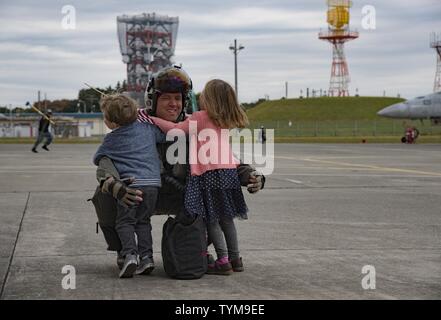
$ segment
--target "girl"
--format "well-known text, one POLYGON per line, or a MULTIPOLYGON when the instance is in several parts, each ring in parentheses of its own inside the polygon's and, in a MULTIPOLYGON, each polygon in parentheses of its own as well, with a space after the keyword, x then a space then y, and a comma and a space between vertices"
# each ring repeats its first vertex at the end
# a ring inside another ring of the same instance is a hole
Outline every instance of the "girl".
POLYGON ((189 135, 190 141, 190 175, 185 194, 185 209, 189 215, 194 216, 202 214, 206 222, 209 239, 213 242, 217 255, 217 259, 214 264, 209 264, 207 273, 228 275, 236 271, 243 271, 243 266, 239 251, 236 228, 232 219, 236 217, 246 220, 248 211, 241 188, 236 168, 239 163, 233 156, 229 142, 228 129, 245 127, 248 123, 247 116, 239 105, 233 88, 224 81, 216 79, 208 82, 200 96, 201 111, 195 112, 184 121, 179 123, 173 123, 155 117, 151 117, 156 125, 166 132, 177 127, 189 135), (206 157, 207 152, 198 152, 210 149, 210 156, 206 157), (210 136, 207 142, 207 132, 216 136, 210 136), (203 134, 198 134, 203 130, 203 134))

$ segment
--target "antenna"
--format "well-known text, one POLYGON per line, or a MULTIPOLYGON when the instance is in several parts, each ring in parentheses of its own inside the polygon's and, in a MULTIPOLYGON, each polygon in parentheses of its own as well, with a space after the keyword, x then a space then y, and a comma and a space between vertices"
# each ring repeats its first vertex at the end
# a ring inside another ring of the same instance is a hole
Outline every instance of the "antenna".
POLYGON ((333 58, 331 72, 330 86, 328 92, 328 96, 349 96, 348 85, 350 80, 348 67, 344 52, 344 43, 351 40, 357 39, 360 34, 356 31, 350 30, 349 26, 350 18, 350 14, 349 10, 352 5, 352 1, 346 0, 327 0, 328 8, 327 15, 328 31, 320 31, 319 35, 319 39, 327 41, 333 45, 333 58))
POLYGON ((431 35, 430 42, 430 46, 436 50, 437 54, 437 64, 435 76, 434 87, 434 92, 440 92, 441 90, 441 33, 436 34, 438 33, 433 32, 431 35))

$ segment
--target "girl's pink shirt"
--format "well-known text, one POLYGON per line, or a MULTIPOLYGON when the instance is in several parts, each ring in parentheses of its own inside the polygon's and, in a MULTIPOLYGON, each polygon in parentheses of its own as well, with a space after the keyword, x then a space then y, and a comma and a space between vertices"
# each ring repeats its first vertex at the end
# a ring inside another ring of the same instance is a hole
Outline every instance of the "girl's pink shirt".
POLYGON ((175 123, 151 116, 150 117, 154 122, 162 131, 167 132, 173 129, 180 129, 189 135, 189 156, 191 175, 201 175, 208 171, 219 169, 236 169, 239 163, 233 154, 229 142, 229 129, 222 129, 214 124, 214 123, 209 117, 207 112, 203 110, 194 113, 181 122, 175 123))

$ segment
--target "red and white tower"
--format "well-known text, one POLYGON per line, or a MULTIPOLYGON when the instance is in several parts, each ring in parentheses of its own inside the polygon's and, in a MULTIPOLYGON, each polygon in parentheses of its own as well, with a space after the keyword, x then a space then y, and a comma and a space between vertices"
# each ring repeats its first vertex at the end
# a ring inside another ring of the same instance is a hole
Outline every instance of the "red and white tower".
POLYGON ((136 100, 142 105, 144 105, 144 92, 152 74, 165 67, 172 65, 172 58, 174 54, 175 47, 179 22, 178 17, 171 17, 159 15, 142 13, 142 14, 129 16, 125 15, 117 17, 117 28, 121 54, 123 62, 127 65, 127 86, 130 96, 136 100))
POLYGON ((437 54, 437 65, 434 84, 434 92, 441 92, 441 34, 432 33, 430 41, 430 46, 436 50, 437 54))
POLYGON ((333 48, 333 59, 331 71, 330 87, 328 93, 331 96, 349 96, 348 85, 350 81, 349 71, 344 52, 344 43, 348 41, 353 40, 359 37, 358 32, 349 30, 349 22, 350 18, 349 9, 352 5, 352 1, 348 0, 327 0, 328 7, 327 18, 328 26, 328 30, 319 32, 319 39, 327 41, 331 43, 333 48))

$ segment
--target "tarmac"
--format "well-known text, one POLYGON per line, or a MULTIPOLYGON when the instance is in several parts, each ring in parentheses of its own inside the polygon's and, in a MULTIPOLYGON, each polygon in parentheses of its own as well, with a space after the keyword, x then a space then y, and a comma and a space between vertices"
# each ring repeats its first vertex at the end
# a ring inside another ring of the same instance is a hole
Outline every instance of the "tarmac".
POLYGON ((228 276, 207 275, 197 280, 177 280, 167 277, 163 269, 160 248, 162 226, 167 216, 153 216, 152 221, 156 269, 149 276, 136 276, 130 279, 119 279, 115 253, 107 251, 102 233, 96 234, 96 216, 90 199, 96 186, 95 168, 91 161, 97 144, 53 144, 50 152, 42 150, 37 154, 32 153, 30 145, 2 144, 0 148, 0 299, 145 299, 164 300, 245 299, 252 300, 287 299, 441 299, 441 145, 359 144, 277 144, 275 148, 275 171, 267 177, 266 187, 254 196, 244 192, 250 211, 248 220, 236 222, 245 271, 228 276), (75 289, 63 289, 63 278, 74 273, 61 273, 66 264, 75 268, 75 289))

